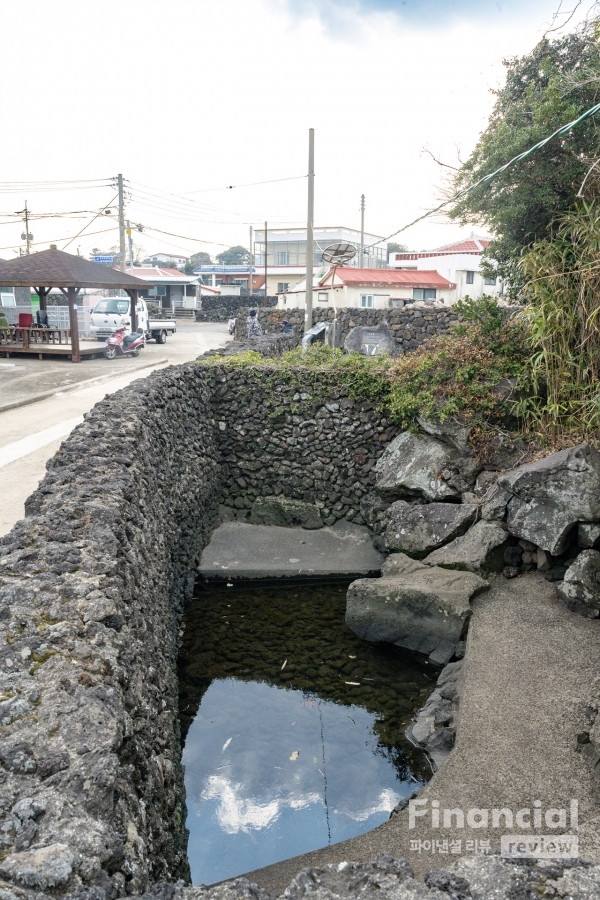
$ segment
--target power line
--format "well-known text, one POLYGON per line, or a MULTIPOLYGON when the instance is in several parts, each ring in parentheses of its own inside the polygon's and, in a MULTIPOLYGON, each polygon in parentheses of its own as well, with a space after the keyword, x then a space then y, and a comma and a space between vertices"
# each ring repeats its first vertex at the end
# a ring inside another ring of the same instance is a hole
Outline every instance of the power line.
POLYGON ((483 177, 473 184, 462 190, 436 207, 430 210, 381 240, 369 245, 369 249, 386 242, 415 225, 419 222, 440 211, 448 205, 457 201, 473 190, 485 184, 504 172, 515 164, 521 161, 543 147, 556 137, 566 134, 583 121, 600 111, 600 102, 586 111, 574 120, 558 128, 550 135, 516 156, 495 171, 483 177))
POLYGON ((308 177, 308 175, 301 175, 263 181, 234 185, 226 185, 221 187, 215 188, 200 189, 191 191, 180 192, 179 194, 173 194, 173 196, 183 196, 189 194, 193 194, 226 190, 230 190, 238 188, 284 182, 295 180, 300 180, 308 177))

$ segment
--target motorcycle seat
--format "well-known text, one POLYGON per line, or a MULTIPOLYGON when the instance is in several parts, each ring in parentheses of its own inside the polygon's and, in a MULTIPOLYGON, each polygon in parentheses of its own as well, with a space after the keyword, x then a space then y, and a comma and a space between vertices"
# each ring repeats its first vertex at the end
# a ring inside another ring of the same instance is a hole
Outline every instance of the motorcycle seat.
POLYGON ((141 332, 136 331, 126 336, 123 342, 125 348, 132 343, 140 338, 141 332))

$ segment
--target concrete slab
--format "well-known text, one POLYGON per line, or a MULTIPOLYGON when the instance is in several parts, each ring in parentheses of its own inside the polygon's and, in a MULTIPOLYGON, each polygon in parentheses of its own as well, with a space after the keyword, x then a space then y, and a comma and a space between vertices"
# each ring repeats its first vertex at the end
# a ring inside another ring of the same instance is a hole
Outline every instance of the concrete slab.
POLYGON ((336 576, 357 576, 379 573, 384 560, 383 555, 374 549, 367 527, 339 521, 333 526, 311 531, 302 528, 254 525, 240 522, 226 522, 217 528, 202 555, 198 570, 200 575, 208 580, 253 579, 336 576))

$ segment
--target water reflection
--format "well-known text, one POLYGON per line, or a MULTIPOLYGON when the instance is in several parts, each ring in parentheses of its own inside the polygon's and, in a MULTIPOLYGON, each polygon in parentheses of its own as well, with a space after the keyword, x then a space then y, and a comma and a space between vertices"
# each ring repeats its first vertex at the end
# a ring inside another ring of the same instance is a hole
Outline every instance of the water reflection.
POLYGON ((345 589, 330 587, 267 591, 211 591, 200 593, 189 611, 180 661, 180 702, 185 739, 184 764, 190 838, 188 853, 194 884, 210 884, 365 832, 385 821, 396 804, 429 776, 428 763, 403 740, 404 725, 432 688, 433 672, 418 658, 391 648, 366 645, 344 626, 345 589))
POLYGON ((303 692, 257 683, 231 679, 214 681, 202 699, 201 707, 190 729, 184 753, 186 788, 191 837, 189 851, 193 883, 210 883, 287 857, 351 837, 384 822, 398 801, 414 789, 414 783, 399 780, 396 768, 379 750, 375 715, 357 706, 342 706, 335 703, 309 698, 303 692), (292 834, 288 835, 291 811, 305 813, 295 818, 292 834))

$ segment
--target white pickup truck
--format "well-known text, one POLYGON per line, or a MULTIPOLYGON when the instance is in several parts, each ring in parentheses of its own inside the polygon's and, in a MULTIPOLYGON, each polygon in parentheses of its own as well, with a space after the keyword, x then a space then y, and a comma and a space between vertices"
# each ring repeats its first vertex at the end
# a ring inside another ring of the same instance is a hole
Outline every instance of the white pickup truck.
MULTIPOLYGON (((118 328, 125 326, 127 335, 131 330, 131 322, 130 301, 127 297, 105 298, 98 302, 91 313, 90 331, 100 340, 105 340, 118 328)), ((143 298, 138 298, 136 309, 138 330, 142 329, 147 339, 155 339, 158 344, 165 344, 168 333, 175 333, 177 326, 175 320, 150 319, 146 303, 143 298)))

